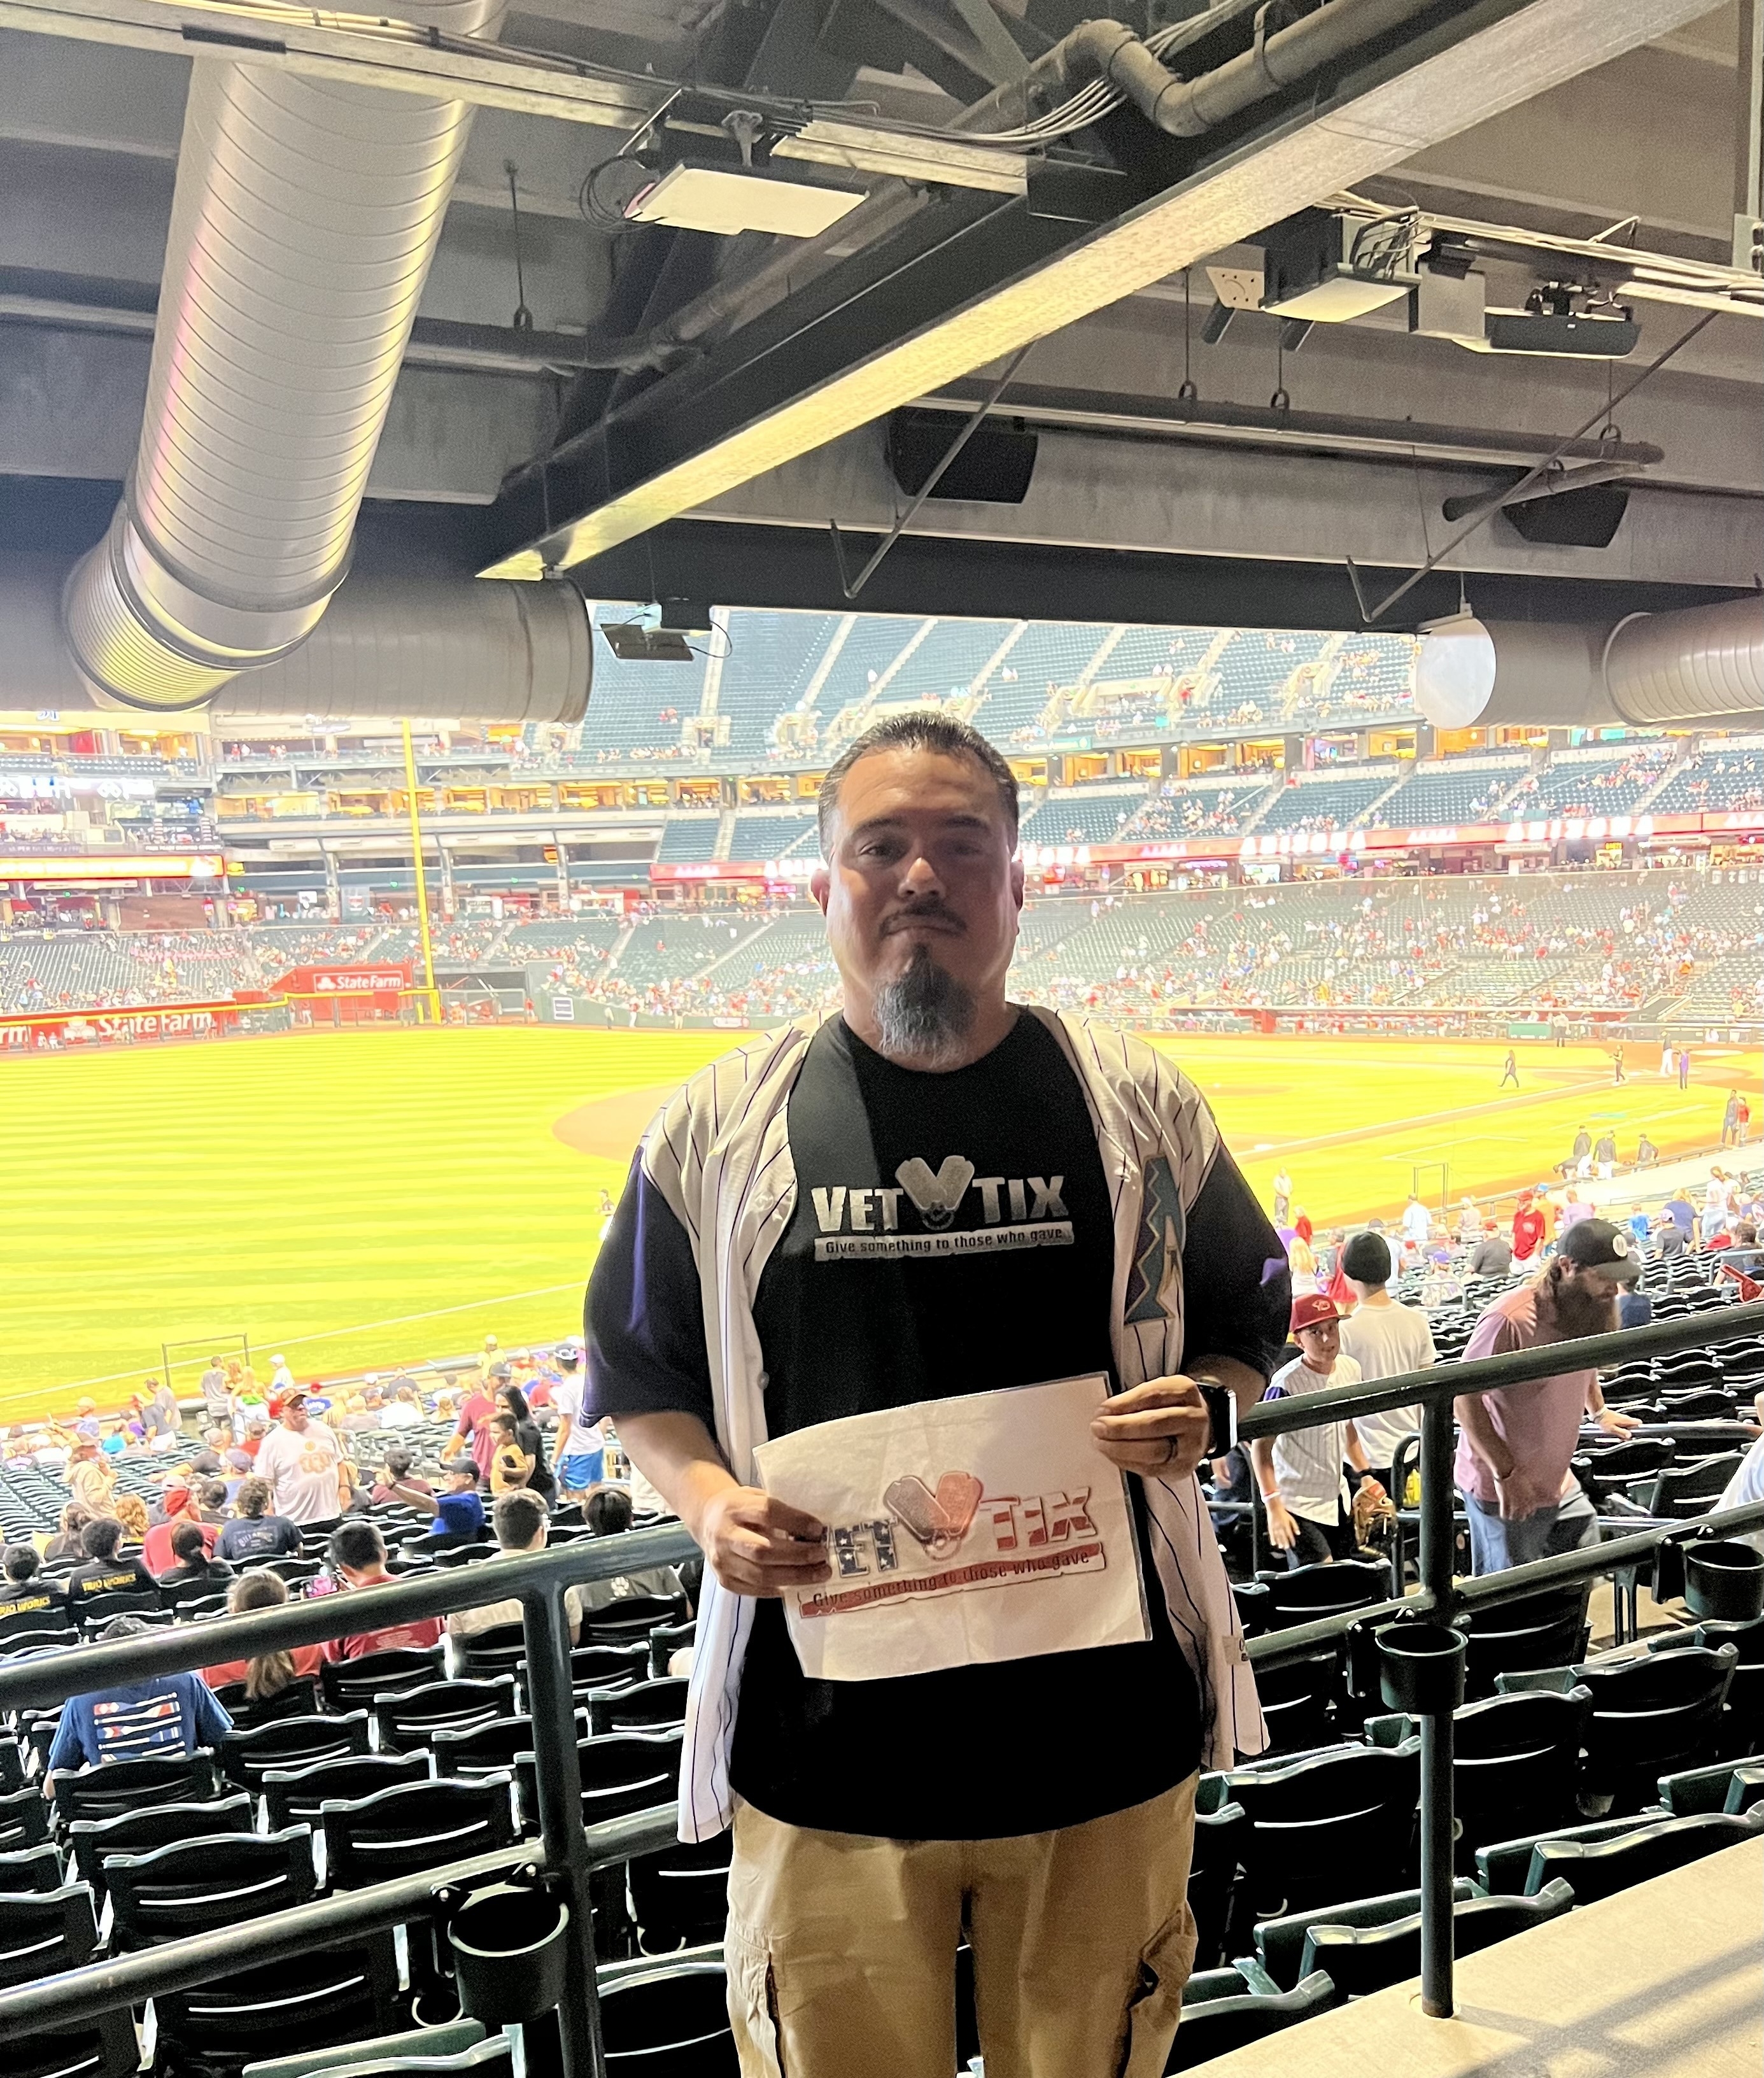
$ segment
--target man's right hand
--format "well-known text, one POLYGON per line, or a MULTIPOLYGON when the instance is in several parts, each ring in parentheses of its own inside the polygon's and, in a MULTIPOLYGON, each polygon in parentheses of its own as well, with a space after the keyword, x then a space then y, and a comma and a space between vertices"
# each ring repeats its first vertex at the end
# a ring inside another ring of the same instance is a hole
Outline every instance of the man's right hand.
POLYGON ((1266 1507, 1270 1540, 1275 1549, 1284 1551, 1291 1549, 1297 1541, 1297 1529, 1295 1520, 1282 1499, 1277 1496, 1266 1500, 1266 1507))
POLYGON ((1504 1477, 1496 1474, 1495 1481, 1500 1519, 1509 1521, 1524 1519, 1558 1504, 1561 1499, 1560 1481, 1553 1485, 1548 1479, 1541 1479, 1516 1463, 1504 1477))
POLYGON ((711 1568, 725 1588, 751 1597, 777 1598, 786 1590, 812 1586, 829 1578, 825 1526, 813 1517, 757 1488, 732 1484, 713 1495, 703 1508, 694 1531, 711 1568))

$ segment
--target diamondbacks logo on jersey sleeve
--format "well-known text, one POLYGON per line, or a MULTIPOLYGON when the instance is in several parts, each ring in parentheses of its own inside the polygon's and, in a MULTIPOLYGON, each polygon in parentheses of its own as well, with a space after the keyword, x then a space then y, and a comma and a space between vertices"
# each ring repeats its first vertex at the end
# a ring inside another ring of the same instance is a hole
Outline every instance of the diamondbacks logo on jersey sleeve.
POLYGON ((811 1186, 809 1192, 819 1233, 814 1250, 815 1261, 970 1254, 1074 1244, 1074 1229, 1062 1194, 1065 1176, 980 1176, 971 1159, 951 1154, 934 1170, 927 1158, 915 1155, 898 1165, 893 1187, 811 1186))

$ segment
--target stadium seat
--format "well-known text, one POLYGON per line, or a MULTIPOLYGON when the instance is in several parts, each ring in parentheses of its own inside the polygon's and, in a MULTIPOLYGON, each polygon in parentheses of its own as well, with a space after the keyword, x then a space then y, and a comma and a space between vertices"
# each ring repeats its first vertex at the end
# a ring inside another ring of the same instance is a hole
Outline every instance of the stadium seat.
MULTIPOLYGON (((1392 1893, 1311 1908, 1298 1913, 1285 1914, 1261 1922, 1254 1927, 1253 1939, 1259 1967, 1274 1986, 1284 1989, 1294 1988, 1303 1974, 1301 1966, 1311 1929, 1324 1925, 1374 1929, 1405 1920, 1421 1909, 1421 1893, 1416 1888, 1392 1893)), ((1453 1880, 1454 1905, 1480 1895, 1475 1884, 1462 1877, 1453 1880)))
POLYGON ((1667 1520, 1686 1521, 1709 1513, 1742 1461, 1737 1454, 1706 1458, 1694 1463, 1679 1463, 1663 1469, 1650 1480, 1632 1485, 1628 1497, 1650 1516, 1667 1520))
POLYGON ((358 1938, 344 1946, 242 1972, 191 1990, 155 1997, 158 2040, 153 2070, 156 2078, 209 2078, 237 2072, 271 2047, 282 2058, 302 2051, 390 2034, 398 2022, 397 1960, 391 1932, 358 1938))
POLYGON ((722 1939, 728 1909, 728 1880, 732 1849, 731 1837, 726 1833, 702 1844, 677 1844, 650 1855, 634 1857, 626 1867, 632 1910, 645 1952, 653 1955, 722 1939))
POLYGON ((1258 1635, 1270 1628, 1270 1592, 1264 1578, 1248 1582, 1232 1581, 1232 1591, 1246 1638, 1258 1635))
POLYGON ((684 1723, 688 1682, 685 1678, 669 1677, 642 1681, 627 1688, 589 1692, 588 1699, 591 1732, 597 1737, 618 1731, 640 1730, 684 1723))
POLYGON ((1587 1905, 1749 1838, 1764 1830, 1764 1809, 1741 1815, 1717 1813, 1666 1820, 1606 1841, 1561 1839, 1540 1841, 1535 1846, 1526 1880, 1526 1895, 1536 1895, 1555 1879, 1565 1879, 1573 1890, 1577 1905, 1587 1905))
POLYGON ((648 1678, 648 1649, 646 1639, 640 1644, 581 1646, 573 1650, 570 1659, 572 1686, 577 1702, 582 1702, 589 1690, 627 1687, 648 1678))
POLYGON ((519 1675, 525 1668, 525 1642, 523 1625, 516 1623, 492 1627, 457 1642, 457 1663, 461 1674, 469 1679, 492 1679, 504 1673, 519 1675))
POLYGON ((532 2070, 532 2064, 517 2065, 515 2038, 503 2034, 446 2052, 423 2042, 423 2037, 448 2035, 450 2030, 437 2027, 402 2036, 385 2038, 378 2050, 369 2045, 353 2045, 346 2063, 316 2064, 298 2059, 280 2059, 277 2063, 248 2066, 248 2072, 289 2068, 346 2072, 348 2078, 448 2078, 448 2074, 459 2074, 461 2078, 512 2078, 518 2069, 532 2070))
POLYGON ((514 1844, 517 1836, 511 1802, 511 1776, 502 1773, 473 1781, 435 1780, 395 1785, 354 1801, 327 1801, 320 1810, 329 1881, 336 1889, 350 1890, 514 1844))
POLYGON ((1265 1770, 1231 1770, 1225 1777, 1228 1796, 1243 1806, 1249 1825, 1241 1845, 1250 1894, 1257 1913, 1301 1907, 1339 1889, 1343 1867, 1379 1867, 1406 1876, 1412 1865, 1419 1788, 1418 1741, 1393 1750, 1353 1747, 1265 1770))
POLYGON ((737 2078, 738 2068, 727 2005, 726 1978, 721 1961, 683 1963, 619 1977, 601 1986, 601 2013, 607 2078, 737 2078))
MULTIPOLYGON (((578 1748, 582 1786, 582 1817, 585 1825, 657 1807, 673 1801, 677 1796, 683 1734, 678 1726, 657 1731, 619 1734, 581 1741, 578 1748)), ((535 1755, 528 1750, 518 1755, 516 1765, 523 1808, 530 1812, 538 1809, 535 1755)))
POLYGON ((1604 1665, 1592 1662, 1578 1667, 1504 1675, 1499 1678, 1503 1693, 1549 1688, 1565 1694, 1580 1684, 1592 1692, 1591 1713, 1586 1736, 1587 1756, 1582 1780, 1583 1794, 1612 1797, 1623 1809, 1635 1809, 1651 1794, 1657 1776, 1710 1759, 1738 1652, 1729 1644, 1718 1652, 1695 1646, 1604 1665))
POLYGON ((358 1709, 347 1714, 332 1717, 313 1716, 280 1719, 250 1730, 224 1734, 217 1750, 222 1772, 227 1779, 253 1790, 259 1787, 265 1770, 298 1768, 323 1760, 367 1754, 370 1749, 370 1720, 366 1709, 358 1709))
POLYGON ((23 1756, 16 1742, 10 1738, 0 1737, 0 1794, 12 1792, 23 1786, 26 1780, 23 1756))
POLYGON ((186 1756, 156 1757, 108 1761, 88 1769, 56 1771, 53 1788, 59 1822, 108 1818, 138 1809, 158 1799, 188 1802, 207 1801, 219 1795, 214 1752, 204 1747, 186 1756))
POLYGON ((1212 1967, 1223 1956, 1249 1821, 1242 1805, 1228 1800, 1204 1812, 1197 1808, 1186 1898, 1195 1917, 1197 1934, 1197 1967, 1212 1967))
MULTIPOLYGON (((1460 1868, 1470 1867, 1476 1846, 1511 1835, 1513 1827, 1545 1829, 1569 1822, 1574 1813, 1574 1791, 1592 1706, 1591 1692, 1583 1684, 1563 1694, 1541 1691, 1495 1696, 1463 1705, 1453 1713, 1453 1805, 1459 1830, 1457 1855, 1460 1868)), ((1398 1745, 1419 1730, 1417 1721, 1400 1714, 1368 1721, 1366 1736, 1374 1745, 1398 1745)))
POLYGON ((34 1846, 0 1854, 0 1894, 37 1894, 60 1888, 65 1878, 60 1851, 53 1842, 45 1841, 34 1846))
MULTIPOLYGON (((1314 1924, 1307 1932, 1300 1967, 1302 1975, 1326 1970, 1344 1997, 1362 1997, 1419 1975, 1421 1964, 1421 1915, 1419 1912, 1386 1925, 1357 1927, 1332 1923, 1314 1924)), ((1454 1904, 1453 1947, 1457 1956, 1466 1956, 1563 1914, 1577 1901, 1569 1883, 1557 1880, 1527 1896, 1479 1896, 1454 1904)))
POLYGON ((1747 1764, 1722 1761, 1712 1766, 1660 1777, 1658 1786, 1661 1803, 1673 1817, 1679 1817, 1715 1813, 1744 1813, 1764 1800, 1764 1763, 1747 1764))
POLYGON ((1458 1618, 1457 1625, 1466 1637, 1466 1693, 1471 1700, 1495 1694, 1499 1676, 1508 1672, 1563 1667, 1583 1659, 1591 1633, 1587 1615, 1591 1583, 1582 1582, 1505 1604, 1481 1608, 1458 1618))
POLYGON ((1203 1978, 1191 1979, 1184 1992, 1181 2023, 1165 2072, 1169 2075, 1189 2071, 1325 2011, 1338 2001, 1335 1987, 1327 1975, 1319 1972, 1287 1991, 1255 1989, 1241 1971, 1229 1969, 1208 1972, 1203 1978))
POLYGON ((145 1948, 187 1935, 212 1931, 301 1904, 311 1897, 315 1888, 310 1827, 298 1826, 268 1834, 220 1835, 178 1842, 136 1855, 106 1857, 102 1870, 113 1911, 113 1942, 119 1950, 145 1948))
POLYGON ((220 1684, 213 1690, 216 1699, 228 1713, 236 1730, 248 1730, 286 1717, 315 1715, 319 1708, 316 1676, 297 1677, 272 1695, 253 1700, 246 1694, 246 1684, 242 1680, 220 1684))
POLYGON ((1389 1566, 1380 1561, 1347 1561, 1303 1566, 1286 1571, 1268 1571, 1257 1575, 1257 1581, 1267 1588, 1266 1619, 1270 1629, 1285 1628, 1391 1599, 1393 1592, 1389 1566))
POLYGON ((144 1590, 117 1590, 94 1595, 75 1605, 74 1611, 82 1637, 89 1641, 96 1637, 111 1621, 119 1616, 133 1616, 155 1625, 171 1623, 174 1618, 156 1589, 150 1592, 144 1590))
POLYGON ((1257 1687, 1272 1751, 1291 1753, 1325 1745, 1331 1737, 1337 1700, 1341 1688, 1341 1657, 1340 1647, 1333 1642, 1318 1646, 1299 1658, 1256 1670, 1257 1687))
POLYGON ((102 1889, 103 1863, 108 1856, 142 1854, 164 1845, 220 1834, 248 1833, 254 1830, 252 1798, 242 1791, 200 1802, 149 1802, 107 1818, 77 1818, 68 1827, 68 1841, 80 1879, 102 1889))
POLYGON ((371 1706, 377 1696, 399 1692, 445 1678, 444 1648, 438 1644, 432 1647, 392 1650, 350 1659, 325 1662, 319 1672, 326 1709, 340 1713, 371 1706))
POLYGON ((46 1892, 0 1896, 0 1988, 16 1986, 82 1965, 90 1959, 98 1941, 93 1891, 89 1884, 75 1882, 46 1892))
POLYGON ((14 1609, 0 1612, 0 1643, 10 1646, 22 1641, 30 1641, 40 1635, 52 1635, 60 1642, 74 1643, 78 1637, 73 1627, 56 1621, 52 1609, 14 1609))
POLYGON ((407 1755, 350 1754, 298 1767, 265 1768, 258 1780, 271 1828, 277 1830, 301 1822, 317 1826, 323 1802, 361 1800, 386 1788, 430 1780, 428 1756, 420 1752, 407 1755))
POLYGON ((669 1663, 674 1653, 694 1646, 697 1625, 694 1620, 679 1623, 659 1625, 649 1634, 649 1671, 653 1679, 661 1679, 669 1675, 669 1663))
POLYGON ((632 1596, 621 1598, 585 1616, 580 1634, 580 1646, 624 1646, 641 1641, 644 1646, 646 1665, 648 1634, 657 1625, 683 1621, 690 1613, 683 1596, 632 1596))
POLYGON ((425 1746, 436 1732, 467 1730, 515 1713, 515 1681, 511 1675, 486 1680, 458 1680, 429 1683, 391 1695, 376 1695, 373 1707, 379 1751, 404 1751, 425 1746))
POLYGON ((127 2007, 106 2012, 89 2026, 65 2031, 19 2036, 8 2040, 6 2048, 6 2078, 131 2078, 140 2063, 140 2045, 127 2007))
POLYGON ((33 1655, 39 1652, 71 1647, 81 1642, 79 1631, 73 1625, 49 1622, 42 1617, 32 1615, 14 1618, 14 1626, 0 1637, 0 1663, 33 1655))
POLYGON ((319 2074, 341 2068, 355 2068, 366 2059, 379 2057, 407 2059, 452 2056, 484 2041, 486 2033, 482 2023, 465 2017, 452 2022, 402 2032, 371 2040, 351 2042, 245 2064, 241 2078, 319 2078, 319 2074))
POLYGON ((0 1796, 0 1853, 31 1848, 48 1838, 49 1813, 44 1800, 34 1784, 0 1796))
POLYGON ((1476 1850, 1477 1880, 1489 1894, 1524 1895, 1534 1848, 1540 1839, 1598 1842, 1624 1837, 1653 1823, 1665 1813, 1655 1811, 1584 1821, 1537 1835, 1518 1837, 1476 1850))
MULTIPOLYGON (((440 1778, 473 1779, 486 1774, 511 1771, 520 1753, 533 1750, 532 1720, 529 1716, 501 1717, 469 1729, 444 1730, 434 1734, 431 1746, 435 1775, 440 1778)), ((574 1712, 578 1741, 588 1736, 588 1713, 584 1709, 574 1712)))
POLYGON ((1573 1458, 1570 1467, 1597 1508, 1613 1494, 1626 1493, 1629 1482, 1673 1463, 1679 1446, 1672 1437, 1638 1437, 1603 1448, 1584 1450, 1573 1458))

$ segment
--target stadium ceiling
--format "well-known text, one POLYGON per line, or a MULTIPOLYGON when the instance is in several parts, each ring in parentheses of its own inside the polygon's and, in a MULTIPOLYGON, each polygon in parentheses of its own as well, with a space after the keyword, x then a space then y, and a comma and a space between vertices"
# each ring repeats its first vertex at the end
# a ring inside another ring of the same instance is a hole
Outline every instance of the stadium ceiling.
POLYGON ((77 556, 101 537, 136 457, 191 70, 216 63, 464 101, 476 111, 368 481, 352 568, 372 578, 569 575, 592 596, 828 607, 905 508, 890 415, 916 404, 953 438, 970 412, 1039 441, 1022 496, 930 499, 860 596, 874 609, 1359 625, 1350 557, 1371 597, 1438 557, 1386 626, 1472 604, 1502 617, 1593 618, 1733 595, 1764 572, 1764 290, 1742 218, 1757 215, 1757 6, 1666 0, 1141 0, 1118 11, 1136 40, 1101 79, 1070 0, 514 0, 495 41, 258 0, 0 0, 0 549, 77 556), (1628 495, 1604 545, 1502 511, 1450 549, 1462 519, 1556 452, 1628 495), (1496 321, 1562 320, 1596 353, 1489 352, 1496 321), (1606 421, 1602 404, 1705 316, 1706 327, 1606 421))

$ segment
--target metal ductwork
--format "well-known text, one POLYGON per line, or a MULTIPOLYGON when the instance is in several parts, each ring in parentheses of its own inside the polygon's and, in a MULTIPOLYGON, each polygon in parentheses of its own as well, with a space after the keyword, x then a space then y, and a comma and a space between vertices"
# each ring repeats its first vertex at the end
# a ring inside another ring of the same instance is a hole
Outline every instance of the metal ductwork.
MULTIPOLYGON (((284 658, 311 633, 348 572, 353 527, 471 123, 467 105, 306 77, 288 70, 201 58, 192 67, 144 420, 136 464, 108 535, 74 570, 62 607, 67 638, 82 674, 118 703, 152 712, 197 707, 235 676, 284 658)), ((398 10, 405 19, 455 35, 494 40, 507 0, 416 0, 398 10)))
MULTIPOLYGON (((592 632, 585 600, 567 580, 538 585, 447 578, 352 576, 340 587, 319 628, 286 658, 223 683, 207 703, 216 719, 231 715, 321 719, 429 717, 507 722, 575 722, 586 714, 592 680, 592 632)), ((123 704, 96 691, 75 666, 62 636, 59 607, 70 576, 66 558, 20 556, 0 559, 0 624, 7 629, 8 695, 18 705, 67 714, 102 711, 115 719, 123 704)))
POLYGON ((1627 726, 1645 728, 1716 723, 1755 724, 1764 719, 1764 597, 1756 595, 1667 613, 1633 615, 1613 624, 1485 623, 1468 614, 1424 627, 1416 674, 1416 702, 1422 716, 1437 728, 1454 730, 1476 726, 1627 726))

